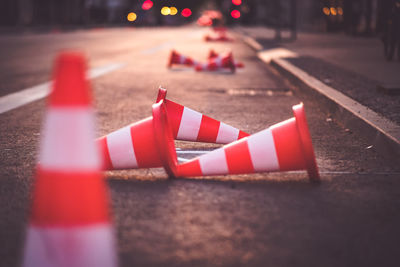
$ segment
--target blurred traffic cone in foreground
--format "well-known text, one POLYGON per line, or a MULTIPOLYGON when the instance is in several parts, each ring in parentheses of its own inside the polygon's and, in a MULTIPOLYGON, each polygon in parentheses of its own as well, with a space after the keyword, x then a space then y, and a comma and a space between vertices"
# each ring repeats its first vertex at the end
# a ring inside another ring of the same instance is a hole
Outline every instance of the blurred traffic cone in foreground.
POLYGON ((319 181, 320 179, 309 132, 302 103, 293 107, 294 117, 280 123, 276 124, 265 130, 227 145, 223 147, 179 165, 175 167, 175 176, 182 177, 233 174, 242 174, 262 172, 282 171, 303 170, 307 170, 310 180, 319 181))
POLYGON ((161 100, 164 100, 169 121, 173 134, 174 139, 178 140, 224 144, 230 143, 249 135, 249 134, 229 125, 209 117, 191 109, 174 102, 170 100, 166 99, 167 89, 159 88, 157 103, 161 100))
POLYGON ((230 52, 225 55, 220 57, 216 57, 211 59, 206 63, 200 64, 202 63, 197 64, 195 68, 197 72, 198 71, 205 71, 203 70, 210 71, 217 71, 223 69, 229 69, 233 72, 235 72, 236 67, 234 61, 232 52, 230 52))
POLYGON ((173 49, 170 53, 169 61, 168 62, 167 67, 170 68, 174 65, 180 65, 193 66, 197 64, 197 62, 191 58, 189 57, 183 56, 185 55, 180 54, 174 50, 173 49))
POLYGON ((97 148, 94 142, 94 114, 90 104, 91 100, 88 81, 85 76, 86 63, 82 54, 70 52, 60 54, 56 62, 55 67, 53 88, 48 101, 48 110, 45 118, 35 182, 33 193, 33 200, 28 228, 24 254, 23 266, 50 266, 54 267, 63 266, 85 267, 90 266, 117 266, 117 262, 113 232, 110 220, 108 197, 106 186, 100 172, 101 162, 97 148))
MULTIPOLYGON (((208 57, 209 61, 210 60, 220 57, 221 56, 212 49, 210 49, 208 57)), ((233 60, 234 63, 236 68, 242 68, 244 67, 244 63, 240 62, 238 62, 235 60, 233 60)))

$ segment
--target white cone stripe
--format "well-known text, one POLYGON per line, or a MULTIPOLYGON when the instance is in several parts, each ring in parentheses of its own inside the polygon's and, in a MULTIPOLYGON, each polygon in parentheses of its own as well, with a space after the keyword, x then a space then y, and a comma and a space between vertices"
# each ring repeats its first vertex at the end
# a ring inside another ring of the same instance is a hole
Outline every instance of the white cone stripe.
POLYGON ((218 56, 214 58, 214 62, 216 63, 217 67, 221 68, 222 66, 222 58, 219 56, 218 56))
POLYGON ((90 266, 103 267, 113 267, 118 265, 116 256, 114 234, 112 227, 108 224, 99 224, 92 226, 62 228, 58 227, 41 228, 36 226, 28 227, 23 266, 24 267, 68 267, 72 266, 77 267, 86 267, 90 266))
POLYGON ((215 150, 200 157, 199 158, 200 167, 203 175, 213 175, 224 174, 228 174, 229 172, 226 160, 225 152, 223 148, 222 148, 215 150))
POLYGON ((180 59, 179 60, 180 64, 184 64, 186 59, 186 57, 182 55, 180 55, 180 59))
POLYGON ((132 141, 131 132, 131 125, 130 125, 111 133, 107 137, 107 142, 110 158, 114 169, 133 168, 138 167, 137 160, 135 155, 134 148, 132 141))
POLYGON ((44 123, 43 132, 41 139, 41 146, 39 154, 39 163, 41 167, 47 169, 67 171, 71 170, 76 171, 85 171, 98 170, 101 165, 98 149, 94 142, 94 115, 92 109, 88 108, 67 107, 63 108, 57 107, 51 107, 46 114, 44 123))
POLYGON ((202 118, 202 114, 186 107, 184 107, 184 108, 179 128, 177 135, 177 139, 189 141, 195 141, 197 138, 199 131, 201 123, 202 118))
POLYGON ((237 140, 239 135, 239 130, 233 127, 222 122, 221 121, 220 125, 216 141, 216 143, 225 144, 230 143, 237 140))
POLYGON ((255 171, 279 171, 279 164, 276 152, 273 138, 272 133, 270 129, 267 129, 248 137, 247 142, 251 158, 253 165, 255 171))

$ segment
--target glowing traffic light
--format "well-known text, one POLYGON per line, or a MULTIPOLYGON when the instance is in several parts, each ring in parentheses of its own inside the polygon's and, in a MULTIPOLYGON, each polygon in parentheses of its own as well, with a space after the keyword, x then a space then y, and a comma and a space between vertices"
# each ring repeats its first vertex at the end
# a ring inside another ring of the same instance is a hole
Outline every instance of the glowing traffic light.
POLYGON ((142 5, 142 9, 144 10, 148 10, 152 8, 153 4, 154 3, 150 0, 145 0, 142 5))
POLYGON ((161 13, 161 14, 165 16, 170 14, 170 12, 171 12, 169 7, 164 6, 163 8, 162 6, 161 13))
POLYGON ((242 0, 232 0, 232 4, 237 5, 241 5, 242 4, 242 0))
POLYGON ((176 15, 178 11, 176 7, 170 7, 170 15, 176 15))
POLYGON ((232 17, 236 19, 240 18, 241 14, 239 10, 232 10, 231 15, 232 17))
POLYGON ((189 8, 186 8, 181 11, 181 14, 183 17, 187 17, 191 16, 192 12, 189 8))
POLYGON ((133 12, 130 12, 127 16, 127 20, 131 22, 135 21, 137 19, 137 15, 133 12))

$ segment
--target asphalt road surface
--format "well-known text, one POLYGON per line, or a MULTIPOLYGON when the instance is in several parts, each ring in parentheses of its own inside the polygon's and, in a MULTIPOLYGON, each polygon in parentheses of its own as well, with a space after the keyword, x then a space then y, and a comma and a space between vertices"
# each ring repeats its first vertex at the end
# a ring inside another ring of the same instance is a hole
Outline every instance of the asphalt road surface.
MULTIPOLYGON (((98 124, 98 137, 151 115, 151 106, 155 100, 159 84, 167 88, 169 99, 228 123, 250 133, 254 133, 293 116, 291 106, 300 102, 304 102, 322 180, 321 184, 310 183, 305 172, 270 173, 250 175, 238 175, 188 179, 169 179, 162 169, 115 171, 105 173, 111 196, 121 266, 398 266, 400 251, 398 242, 400 235, 400 167, 389 162, 361 137, 342 127, 321 111, 319 104, 296 96, 291 85, 271 69, 259 61, 254 52, 239 40, 232 43, 207 43, 202 40, 205 30, 197 28, 184 27, 180 28, 107 29, 55 34, 0 35, 0 97, 50 81, 53 60, 58 51, 66 49, 77 49, 85 52, 90 61, 89 68, 100 69, 115 64, 123 64, 92 80, 98 124), (221 53, 231 48, 236 59, 244 62, 246 66, 235 74, 197 72, 182 68, 168 70, 165 65, 171 48, 196 59, 205 61, 210 47, 221 53)), ((45 100, 41 99, 0 114, 0 266, 18 266, 21 260, 33 170, 35 165, 42 118, 45 111, 45 100)), ((176 142, 178 148, 185 149, 214 149, 217 145, 176 142)))

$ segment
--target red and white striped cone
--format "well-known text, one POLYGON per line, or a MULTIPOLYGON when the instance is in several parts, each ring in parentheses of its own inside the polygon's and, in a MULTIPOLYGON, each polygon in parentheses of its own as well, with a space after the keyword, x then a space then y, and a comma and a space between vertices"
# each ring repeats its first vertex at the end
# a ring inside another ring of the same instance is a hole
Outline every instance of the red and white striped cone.
POLYGON ((216 34, 210 35, 211 34, 207 34, 204 36, 204 40, 208 42, 215 42, 219 41, 224 42, 230 42, 234 41, 234 39, 229 37, 226 33, 226 31, 217 31, 216 34))
POLYGON ((169 61, 167 65, 168 68, 170 68, 174 65, 179 65, 194 66, 198 64, 198 62, 189 57, 183 56, 185 55, 180 54, 174 50, 172 50, 170 54, 169 61))
POLYGON ((56 61, 53 89, 49 97, 47 114, 45 118, 35 182, 30 220, 28 227, 23 262, 23 267, 46 267, 73 266, 77 267, 98 266, 117 266, 117 261, 114 236, 109 213, 107 188, 100 172, 101 162, 97 148, 94 142, 94 113, 90 104, 90 97, 89 86, 85 76, 85 58, 79 53, 66 52, 61 54, 56 61))
POLYGON ((212 118, 186 107, 167 99, 166 98, 167 90, 160 87, 157 99, 157 104, 160 100, 164 100, 168 117, 172 130, 174 139, 179 140, 199 142, 203 142, 223 144, 227 144, 247 136, 249 136, 249 134, 234 127, 212 118))
POLYGON ((100 149, 103 156, 103 169, 106 170, 129 169, 161 167, 162 163, 159 157, 154 137, 153 118, 149 117, 145 119, 122 128, 100 138, 96 141, 100 149))
POLYGON ((295 117, 274 125, 267 129, 232 143, 177 166, 176 176, 183 177, 215 175, 234 174, 241 174, 263 172, 300 170, 307 170, 310 180, 319 181, 320 177, 316 163, 313 149, 304 111, 303 104, 300 104, 293 107, 295 117))
POLYGON ((233 72, 235 72, 236 67, 234 61, 232 52, 228 52, 225 56, 212 58, 206 63, 200 64, 202 63, 197 64, 195 68, 196 71, 205 71, 203 70, 210 71, 217 71, 223 69, 229 69, 233 72))
MULTIPOLYGON (((222 57, 212 49, 210 49, 208 57, 208 61, 209 60, 220 57, 222 57)), ((244 63, 236 61, 237 60, 233 60, 234 63, 236 68, 242 68, 244 67, 244 63)))

